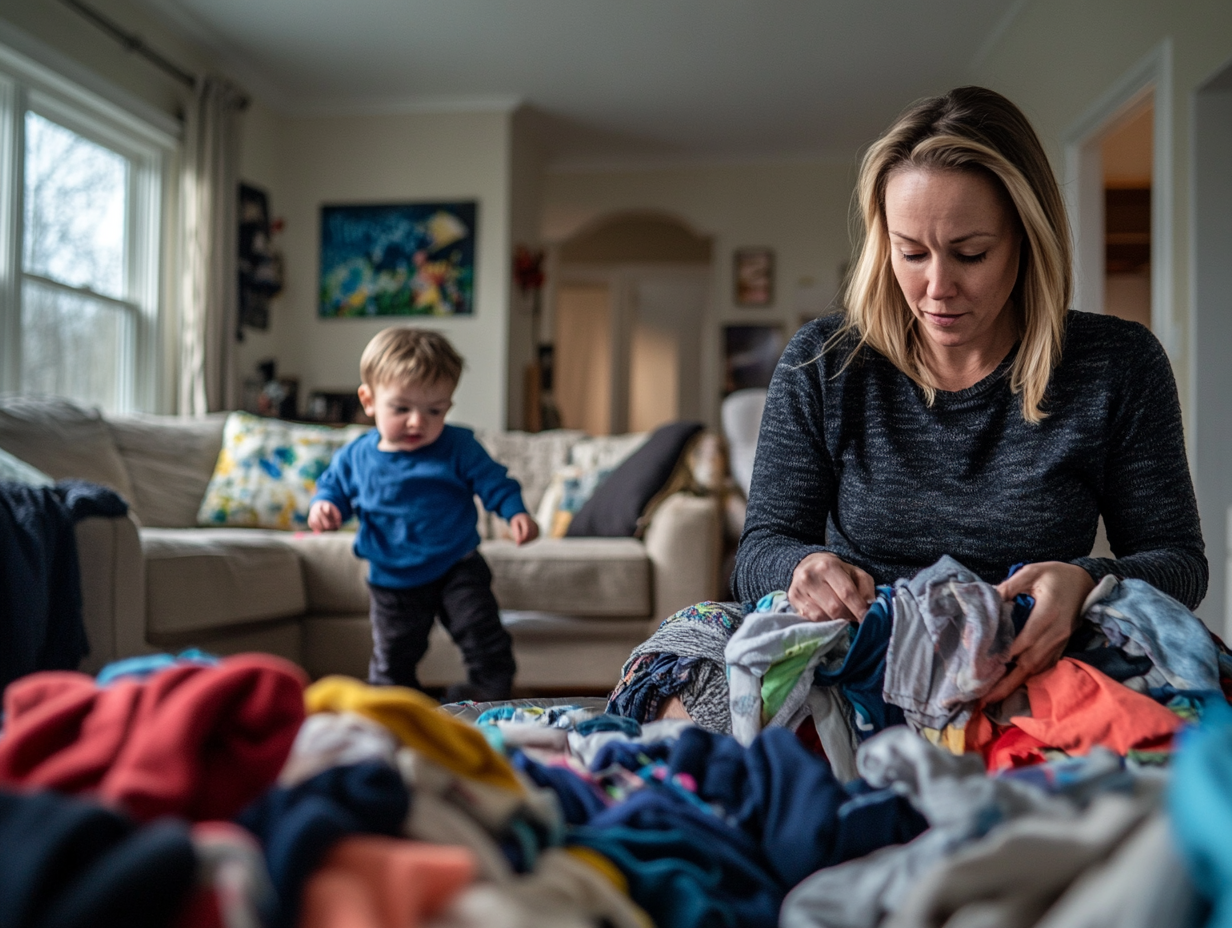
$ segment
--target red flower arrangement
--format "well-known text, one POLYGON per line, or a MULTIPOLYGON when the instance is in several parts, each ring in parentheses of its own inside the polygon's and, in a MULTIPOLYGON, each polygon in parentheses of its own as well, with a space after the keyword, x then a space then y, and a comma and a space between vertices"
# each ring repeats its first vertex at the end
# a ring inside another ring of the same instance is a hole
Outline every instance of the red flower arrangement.
POLYGON ((545 255, 542 250, 533 251, 522 244, 515 247, 513 262, 513 273, 514 279, 523 294, 536 293, 543 287, 544 281, 543 263, 545 255))

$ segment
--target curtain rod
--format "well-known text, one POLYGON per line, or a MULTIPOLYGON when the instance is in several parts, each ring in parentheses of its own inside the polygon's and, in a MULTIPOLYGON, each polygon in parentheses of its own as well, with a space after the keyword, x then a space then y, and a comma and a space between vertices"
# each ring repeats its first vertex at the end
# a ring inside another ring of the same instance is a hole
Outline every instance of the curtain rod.
POLYGON ((137 35, 124 29, 118 24, 80 0, 61 0, 66 6, 70 7, 125 47, 128 51, 136 53, 181 83, 192 89, 198 84, 196 75, 179 67, 148 45, 137 35))

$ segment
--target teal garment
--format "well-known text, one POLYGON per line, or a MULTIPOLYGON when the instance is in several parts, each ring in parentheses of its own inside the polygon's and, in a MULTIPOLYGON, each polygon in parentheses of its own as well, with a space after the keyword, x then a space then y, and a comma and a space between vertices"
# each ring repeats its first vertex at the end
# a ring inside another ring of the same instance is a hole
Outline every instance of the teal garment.
POLYGON ((1232 928, 1232 773, 1232 709, 1212 702, 1208 705, 1201 725, 1183 732, 1173 763, 1173 770, 1168 792, 1168 802, 1178 843, 1199 891, 1214 906, 1207 928, 1232 928))

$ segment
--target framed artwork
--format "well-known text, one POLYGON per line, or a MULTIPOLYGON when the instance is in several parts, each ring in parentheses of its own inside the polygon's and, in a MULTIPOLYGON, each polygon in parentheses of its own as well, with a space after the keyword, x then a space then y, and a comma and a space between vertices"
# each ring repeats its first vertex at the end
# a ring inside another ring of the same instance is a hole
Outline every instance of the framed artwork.
POLYGON ((261 189, 242 183, 239 188, 238 218, 239 226, 237 267, 239 276, 239 303, 238 326, 262 330, 268 330, 270 300, 282 290, 282 257, 273 250, 271 242, 272 233, 267 194, 261 189))
POLYGON ((738 248, 734 254, 734 303, 739 306, 762 307, 772 305, 774 297, 774 252, 769 248, 738 248))
POLYGON ((473 201, 377 205, 327 206, 321 207, 320 317, 427 316, 473 315, 474 307, 477 202, 473 201))
POLYGON ((724 328, 724 396, 742 388, 768 387, 775 368, 786 344, 784 329, 782 325, 729 325, 724 328))

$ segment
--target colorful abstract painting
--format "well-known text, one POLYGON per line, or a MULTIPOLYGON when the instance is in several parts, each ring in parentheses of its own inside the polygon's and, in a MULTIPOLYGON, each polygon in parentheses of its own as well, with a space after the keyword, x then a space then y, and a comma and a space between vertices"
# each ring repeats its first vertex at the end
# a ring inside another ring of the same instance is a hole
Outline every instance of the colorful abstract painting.
POLYGON ((319 316, 332 318, 345 317, 447 315, 471 315, 474 311, 475 255, 477 203, 471 202, 341 206, 323 206, 321 214, 321 273, 319 316))

